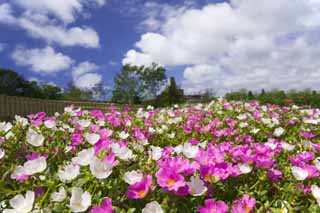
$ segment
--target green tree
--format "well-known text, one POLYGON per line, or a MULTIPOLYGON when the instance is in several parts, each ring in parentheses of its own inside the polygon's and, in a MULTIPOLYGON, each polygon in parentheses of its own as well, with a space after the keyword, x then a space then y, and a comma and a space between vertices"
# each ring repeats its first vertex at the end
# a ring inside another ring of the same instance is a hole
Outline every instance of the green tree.
POLYGON ((71 82, 69 82, 67 88, 66 87, 66 91, 62 96, 62 97, 64 100, 77 101, 88 101, 93 99, 93 92, 91 91, 85 91, 78 88, 71 82))
POLYGON ((155 99, 157 96, 162 87, 165 85, 167 77, 166 76, 166 70, 162 67, 154 63, 149 67, 145 66, 139 67, 135 67, 137 71, 136 72, 138 76, 140 83, 141 88, 138 89, 142 92, 142 97, 146 100, 155 99))
POLYGON ((27 91, 28 86, 28 82, 21 76, 17 73, 11 70, 5 69, 0 69, 0 94, 3 94, 13 96, 29 96, 32 94, 28 94, 28 89, 27 91))
POLYGON ((62 95, 61 93, 62 89, 59 87, 54 85, 48 84, 44 84, 43 86, 42 84, 42 89, 44 98, 47 99, 56 100, 61 99, 62 95))
POLYGON ((174 104, 183 103, 185 100, 184 93, 183 89, 180 89, 177 85, 174 77, 171 77, 170 79, 170 83, 158 97, 157 100, 157 106, 170 106, 174 104))
POLYGON ((137 74, 136 75, 137 67, 128 65, 124 65, 120 73, 115 76, 114 81, 114 89, 112 92, 112 96, 111 101, 115 103, 119 103, 123 104, 125 103, 134 104, 138 102, 139 102, 140 98, 139 90, 141 87, 141 83, 137 74))

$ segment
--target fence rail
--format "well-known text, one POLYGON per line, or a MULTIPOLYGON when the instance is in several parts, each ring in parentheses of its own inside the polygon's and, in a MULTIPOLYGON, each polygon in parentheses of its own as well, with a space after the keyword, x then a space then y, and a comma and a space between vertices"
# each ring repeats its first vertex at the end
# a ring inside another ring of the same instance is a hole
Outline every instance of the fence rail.
POLYGON ((109 111, 112 106, 118 109, 124 108, 124 105, 120 105, 107 103, 95 102, 80 102, 68 101, 48 100, 38 99, 23 97, 10 96, 0 95, 0 120, 11 120, 16 115, 24 116, 38 112, 43 111, 52 116, 56 112, 63 112, 64 108, 72 104, 76 107, 80 107, 87 110, 97 109, 101 110, 105 112, 109 111))

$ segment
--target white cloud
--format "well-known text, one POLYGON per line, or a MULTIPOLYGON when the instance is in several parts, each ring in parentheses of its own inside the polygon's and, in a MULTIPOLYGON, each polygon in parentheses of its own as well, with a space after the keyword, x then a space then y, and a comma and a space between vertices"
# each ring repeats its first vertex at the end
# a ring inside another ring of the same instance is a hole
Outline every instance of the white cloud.
MULTIPOLYGON (((99 38, 98 34, 95 30, 91 28, 86 26, 76 27, 68 27, 64 24, 58 24, 57 20, 49 18, 46 13, 42 12, 33 12, 31 8, 29 8, 18 16, 8 3, 3 3, 5 4, 0 4, 0 23, 17 26, 25 30, 31 36, 35 38, 39 38, 44 40, 50 43, 56 43, 62 46, 81 46, 89 48, 95 48, 99 47, 99 38)), ((35 3, 40 1, 31 1, 34 8, 38 8, 39 5, 35 3)), ((28 1, 20 1, 23 2, 30 2, 28 1)), ((73 17, 71 12, 70 17, 73 17)))
POLYGON ((78 88, 85 90, 89 90, 93 89, 96 85, 102 82, 102 76, 96 72, 99 67, 95 64, 91 62, 86 61, 79 64, 77 65, 79 66, 74 67, 72 72, 73 80, 74 85, 78 88))
POLYGON ((167 66, 185 66, 183 86, 188 92, 204 89, 209 85, 222 91, 234 90, 242 87, 255 90, 262 88, 281 88, 285 89, 311 87, 320 89, 320 85, 314 80, 314 76, 320 76, 319 50, 320 44, 318 40, 320 33, 318 29, 320 25, 320 4, 318 0, 304 0, 298 1, 284 0, 234 0, 228 3, 209 4, 200 9, 183 7, 183 10, 177 10, 159 23, 156 31, 144 33, 135 45, 135 49, 129 50, 122 63, 147 64, 154 62, 167 66))
POLYGON ((70 23, 75 21, 76 17, 76 15, 82 12, 85 5, 89 6, 93 4, 97 4, 98 6, 102 6, 107 2, 104 0, 49 0, 40 0, 42 1, 36 0, 13 0, 12 2, 17 5, 26 10, 27 11, 48 15, 52 15, 56 17, 62 21, 66 23, 70 23))
POLYGON ((23 47, 19 47, 12 53, 12 57, 16 64, 23 66, 29 66, 32 71, 47 74, 51 74, 59 72, 67 69, 73 64, 73 60, 69 57, 61 53, 58 53, 51 47, 48 46, 42 49, 26 49, 23 47))
POLYGON ((63 21, 67 23, 73 22, 75 19, 75 15, 77 12, 81 12, 83 7, 81 3, 81 1, 77 0, 41 0, 42 1, 36 0, 14 0, 13 2, 26 10, 38 13, 52 14, 63 21))

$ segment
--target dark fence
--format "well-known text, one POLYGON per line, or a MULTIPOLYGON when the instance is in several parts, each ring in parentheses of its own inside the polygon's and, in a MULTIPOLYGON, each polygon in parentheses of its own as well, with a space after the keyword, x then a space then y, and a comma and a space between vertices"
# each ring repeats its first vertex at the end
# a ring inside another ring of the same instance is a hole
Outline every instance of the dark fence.
POLYGON ((125 105, 119 105, 107 103, 97 102, 82 102, 66 101, 50 100, 36 99, 24 97, 8 96, 0 95, 0 120, 11 120, 16 115, 24 116, 42 111, 47 113, 49 115, 54 115, 55 112, 63 112, 65 107, 72 104, 76 107, 80 107, 87 110, 98 109, 104 112, 110 111, 111 107, 114 107, 118 109, 122 109, 125 105))

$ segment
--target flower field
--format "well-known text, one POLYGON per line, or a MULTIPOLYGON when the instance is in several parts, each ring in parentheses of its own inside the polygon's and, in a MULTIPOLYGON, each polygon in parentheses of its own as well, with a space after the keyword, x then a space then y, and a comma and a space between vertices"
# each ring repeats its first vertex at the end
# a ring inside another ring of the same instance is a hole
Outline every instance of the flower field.
POLYGON ((179 105, 169 109, 155 109, 151 107, 134 111, 127 108, 120 112, 113 110, 105 114, 98 110, 88 111, 67 107, 62 114, 57 113, 51 117, 42 112, 24 118, 17 116, 14 122, 0 122, 0 211, 6 213, 49 212, 88 212, 92 213, 131 212, 155 213, 168 212, 237 213, 254 212, 320 212, 320 135, 320 109, 303 109, 296 106, 284 107, 273 105, 264 106, 257 103, 228 102, 221 99, 208 104, 184 107, 179 105))

